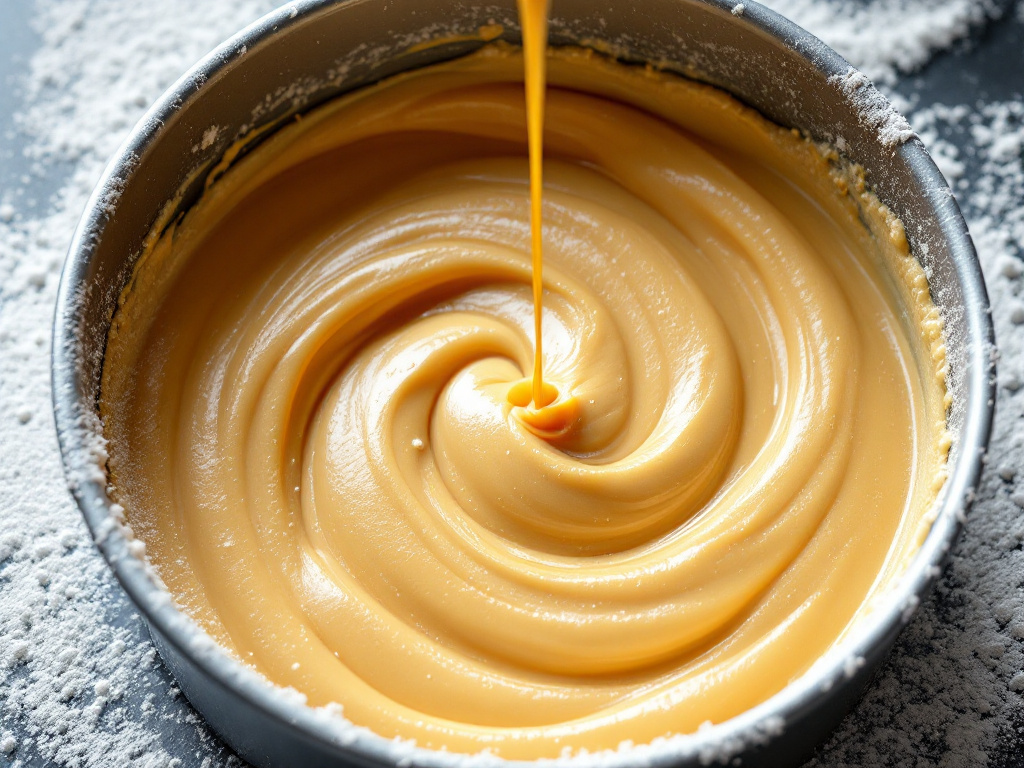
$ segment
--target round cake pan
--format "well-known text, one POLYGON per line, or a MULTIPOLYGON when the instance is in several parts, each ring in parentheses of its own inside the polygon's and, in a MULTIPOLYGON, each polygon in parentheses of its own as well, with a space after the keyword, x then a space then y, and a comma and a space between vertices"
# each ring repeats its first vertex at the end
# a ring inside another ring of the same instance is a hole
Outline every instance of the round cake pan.
MULTIPOLYGON (((383 739, 304 705, 293 692, 278 690, 225 654, 180 613, 131 543, 121 510, 108 496, 105 454, 97 403, 105 341, 117 300, 152 229, 188 209, 223 163, 217 164, 240 137, 263 137, 277 124, 332 97, 400 71, 472 52, 501 27, 502 39, 520 41, 514 0, 477 4, 454 0, 307 0, 282 7, 220 46, 177 82, 139 123, 108 166, 81 220, 65 266, 56 309, 53 350, 53 394, 57 428, 68 482, 102 553, 147 622, 159 652, 193 705, 240 755, 258 767, 451 765, 461 758, 383 739)), ((629 61, 651 63, 722 87, 776 122, 833 143, 863 168, 874 191, 905 223, 914 252, 922 260, 947 331, 952 444, 949 479, 937 505, 932 531, 889 602, 860 624, 839 649, 771 699, 733 719, 700 732, 580 761, 605 766, 702 765, 740 760, 743 765, 795 765, 806 759, 853 705, 937 575, 958 534, 978 480, 990 432, 994 398, 994 337, 982 274, 968 231, 951 193, 925 149, 879 94, 836 53, 786 19, 748 0, 645 0, 641 4, 554 0, 550 43, 591 45, 629 61)))

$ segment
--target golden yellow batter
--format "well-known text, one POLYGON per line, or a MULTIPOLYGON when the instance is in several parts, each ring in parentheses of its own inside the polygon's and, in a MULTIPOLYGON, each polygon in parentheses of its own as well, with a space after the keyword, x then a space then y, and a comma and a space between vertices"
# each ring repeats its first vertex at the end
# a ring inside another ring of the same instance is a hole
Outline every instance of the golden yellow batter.
POLYGON ((580 52, 555 52, 549 60, 544 173, 544 373, 573 417, 531 420, 508 397, 534 370, 530 222, 521 57, 493 46, 471 57, 403 75, 329 104, 277 133, 223 176, 186 217, 150 244, 125 295, 109 338, 101 401, 115 492, 158 572, 183 608, 234 654, 276 683, 303 691, 312 706, 338 702, 353 722, 430 747, 526 758, 643 742, 727 719, 772 696, 834 646, 893 584, 925 535, 945 459, 943 351, 939 320, 899 224, 837 159, 711 88, 580 52))

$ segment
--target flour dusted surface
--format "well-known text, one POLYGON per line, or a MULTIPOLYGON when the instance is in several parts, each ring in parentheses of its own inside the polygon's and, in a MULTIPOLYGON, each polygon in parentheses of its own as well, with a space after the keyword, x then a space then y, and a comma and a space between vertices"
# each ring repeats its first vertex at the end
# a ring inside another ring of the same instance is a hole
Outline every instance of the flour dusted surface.
POLYGON ((0 586, 0 766, 226 766, 241 763, 225 751, 186 704, 164 672, 144 630, 96 550, 67 491, 58 456, 49 391, 50 330, 60 268, 79 215, 105 163, 145 108, 190 65, 219 41, 271 9, 273 2, 245 0, 209 4, 176 0, 143 4, 97 0, 90 2, 38 2, 32 24, 42 44, 29 63, 27 79, 17 85, 26 105, 15 117, 30 165, 40 178, 64 178, 56 194, 35 212, 26 203, 26 188, 39 185, 39 178, 24 178, 20 187, 0 189, 0 586))
MULTIPOLYGON (((39 181, 31 177, 0 192, 0 540, 0 766, 212 766, 241 764, 220 746, 176 690, 92 543, 64 486, 54 434, 49 391, 49 334, 60 266, 82 207, 108 157, 151 102, 209 48, 274 6, 271 0, 128 2, 121 0, 40 0, 32 13, 41 44, 19 86, 25 103, 16 116, 22 144, 40 177, 60 180, 57 194, 36 209, 26 205, 26 190, 39 181)), ((1018 93, 1015 100, 920 106, 909 114, 910 124, 926 141, 964 206, 986 273, 1002 356, 995 431, 988 469, 964 537, 932 598, 925 601, 866 697, 814 762, 815 766, 864 765, 1005 766, 1018 745, 1024 674, 1024 516, 1024 264, 1021 249, 1024 238, 1024 109, 1018 93)), ((770 4, 830 43, 884 87, 908 82, 905 74, 985 23, 1024 24, 1024 2, 1013 8, 985 0, 773 0, 770 4)))
POLYGON ((1002 4, 993 0, 770 0, 764 4, 794 21, 823 40, 876 82, 889 85, 894 84, 901 73, 908 73, 925 64, 935 52, 948 47, 991 19, 1002 15, 1002 4))

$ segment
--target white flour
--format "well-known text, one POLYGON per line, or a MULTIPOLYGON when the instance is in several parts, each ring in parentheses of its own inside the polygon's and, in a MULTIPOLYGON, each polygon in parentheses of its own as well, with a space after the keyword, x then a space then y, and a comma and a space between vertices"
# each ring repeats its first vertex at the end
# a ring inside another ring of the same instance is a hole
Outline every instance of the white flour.
MULTIPOLYGON (((77 218, 106 160, 150 103, 211 46, 270 9, 273 0, 163 0, 155 4, 123 0, 37 0, 34 24, 42 39, 22 88, 26 105, 17 118, 38 174, 63 179, 59 192, 40 213, 26 207, 22 187, 0 190, 0 724, 0 766, 213 766, 237 764, 208 732, 165 676, 138 620, 120 621, 125 601, 96 551, 64 486, 54 434, 49 395, 49 334, 59 270, 77 218)), ((986 271, 1002 355, 997 419, 989 468, 966 533, 933 599, 926 601, 872 688, 824 750, 816 765, 984 766, 1021 741, 1024 682, 1024 485, 1017 491, 1018 467, 1024 481, 1024 225, 1024 104, 1016 101, 975 106, 930 106, 911 115, 911 124, 929 143, 963 203, 986 271), (955 138, 965 138, 973 153, 957 153, 955 138), (976 181, 966 187, 967 170, 976 181)), ((890 84, 997 13, 990 0, 773 0, 770 4, 818 34, 878 81, 890 84)))
POLYGON ((948 47, 993 16, 999 15, 999 7, 991 0, 803 0, 768 0, 765 4, 794 21, 820 38, 878 83, 891 85, 900 73, 910 72, 924 64, 935 51, 948 47))

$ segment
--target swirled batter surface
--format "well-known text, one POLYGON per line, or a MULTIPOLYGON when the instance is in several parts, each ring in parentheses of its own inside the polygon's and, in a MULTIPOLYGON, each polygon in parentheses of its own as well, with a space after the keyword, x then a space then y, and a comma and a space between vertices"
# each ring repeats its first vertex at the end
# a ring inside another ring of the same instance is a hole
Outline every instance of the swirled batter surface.
POLYGON ((153 242, 138 267, 110 335, 101 398, 116 494, 161 577, 183 608, 238 658, 317 705, 338 702, 353 722, 427 746, 521 758, 556 755, 565 747, 612 748, 723 721, 772 696, 834 646, 897 578, 925 533, 945 456, 943 358, 939 320, 899 224, 835 158, 711 88, 578 52, 557 52, 549 62, 545 150, 544 377, 558 387, 570 427, 546 433, 544 415, 510 405, 509 389, 531 375, 533 352, 528 193, 521 58, 498 48, 398 77, 322 107, 274 135, 212 185, 195 208, 153 242))

